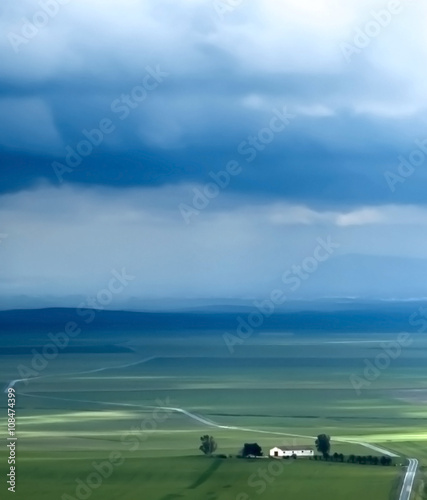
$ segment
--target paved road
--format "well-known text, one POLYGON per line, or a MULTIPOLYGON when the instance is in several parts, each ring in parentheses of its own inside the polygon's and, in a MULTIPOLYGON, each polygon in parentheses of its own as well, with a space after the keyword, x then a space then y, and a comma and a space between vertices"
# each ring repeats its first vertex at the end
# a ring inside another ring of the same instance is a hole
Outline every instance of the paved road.
POLYGON ((65 373, 44 375, 33 377, 20 379, 16 379, 9 382, 5 388, 3 393, 7 393, 9 388, 14 388, 18 383, 23 382, 27 382, 30 380, 35 380, 54 377, 71 375, 72 376, 78 375, 89 374, 110 370, 125 368, 145 363, 154 359, 156 359, 156 356, 152 356, 147 358, 142 359, 135 362, 119 365, 108 366, 90 370, 78 372, 65 373))
MULTIPOLYGON (((315 437, 303 435, 262 430, 225 425, 219 424, 207 418, 192 413, 182 408, 170 407, 162 407, 137 405, 122 403, 115 403, 99 401, 82 400, 45 396, 27 394, 23 392, 16 392, 19 394, 35 398, 50 399, 107 405, 157 409, 172 411, 183 414, 192 419, 206 425, 222 429, 237 430, 249 432, 290 437, 298 438, 315 439, 315 437)), ((84 371, 61 374, 61 376, 72 375, 70 376, 96 373, 104 371, 124 368, 148 362, 156 358, 156 356, 152 356, 128 364, 112 366, 108 366, 84 371)), ((366 448, 372 449, 390 457, 397 457, 398 455, 370 443, 361 442, 353 440, 339 439, 336 438, 332 441, 357 444, 366 448)), ((56 377, 58 374, 49 374, 27 379, 16 379, 11 381, 4 390, 6 394, 9 388, 13 388, 22 382, 47 378, 56 377)), ((409 500, 409 498, 403 497, 398 500, 409 500)))
MULTIPOLYGON (((29 397, 47 399, 51 399, 99 404, 106 405, 158 409, 172 411, 183 414, 192 419, 206 425, 223 429, 236 430, 282 436, 315 439, 315 437, 303 435, 262 430, 232 426, 222 425, 199 415, 196 415, 182 408, 170 407, 162 407, 137 405, 122 403, 115 403, 99 401, 81 400, 44 396, 27 394, 22 392, 18 393, 29 397)), ((90 374, 104 371, 124 368, 148 362, 156 358, 156 356, 152 356, 128 364, 112 366, 108 366, 84 371, 61 374, 61 376, 68 375, 74 376, 77 375, 90 374)), ((378 446, 370 443, 361 442, 353 440, 339 439, 336 438, 332 441, 356 444, 366 448, 372 449, 390 457, 399 457, 396 454, 378 446)), ((26 382, 29 380, 34 380, 48 378, 57 376, 57 374, 52 374, 48 375, 43 375, 26 379, 16 379, 11 381, 4 390, 6 394, 9 388, 13 388, 21 382, 26 382)), ((419 461, 410 458, 410 462, 415 462, 414 476, 419 461)), ((410 492, 408 496, 400 496, 399 500, 409 500, 410 492)), ((410 467, 409 465, 407 474, 405 477, 405 483, 409 476, 410 467)), ((412 489, 413 477, 409 487, 412 489)))
MULTIPOLYGON (((83 403, 88 403, 102 405, 106 405, 126 407, 132 407, 141 409, 163 410, 173 412, 180 413, 194 420, 206 425, 216 428, 242 431, 260 434, 276 435, 286 437, 311 439, 315 440, 315 436, 311 436, 289 433, 262 430, 235 426, 229 426, 217 423, 200 415, 196 415, 182 408, 176 407, 157 406, 123 403, 75 399, 39 395, 37 394, 30 394, 22 392, 16 392, 19 394, 28 397, 43 399, 78 402, 83 403)), ((366 448, 373 449, 391 457, 397 457, 397 455, 387 450, 371 444, 352 440, 350 441, 339 439, 335 439, 334 441, 346 443, 358 444, 359 445, 366 448)))
POLYGON ((418 465, 418 459, 409 459, 409 463, 403 483, 400 495, 398 500, 409 500, 410 498, 414 481, 418 465))

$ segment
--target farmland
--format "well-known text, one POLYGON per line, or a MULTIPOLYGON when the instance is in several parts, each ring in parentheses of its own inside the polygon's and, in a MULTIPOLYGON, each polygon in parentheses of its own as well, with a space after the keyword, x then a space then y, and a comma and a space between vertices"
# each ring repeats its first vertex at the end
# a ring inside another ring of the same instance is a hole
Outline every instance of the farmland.
MULTIPOLYGON (((167 333, 139 336, 134 332, 104 334, 103 344, 119 349, 85 349, 99 345, 99 334, 90 334, 74 344, 80 348, 60 353, 36 378, 17 383, 18 487, 16 498, 60 498, 64 494, 76 498, 77 479, 84 480, 113 453, 112 473, 90 494, 93 499, 135 498, 135 491, 152 500, 205 498, 210 499, 282 498, 284 490, 289 498, 360 498, 390 499, 397 492, 402 471, 401 467, 381 467, 323 463, 301 460, 280 462, 282 470, 257 484, 253 475, 261 468, 268 468, 271 460, 208 459, 198 452, 200 434, 211 433, 218 443, 218 453, 236 455, 245 442, 258 442, 266 452, 274 445, 313 444, 313 436, 324 431, 332 436, 332 452, 348 454, 382 454, 359 443, 365 443, 393 451, 400 455, 419 458, 422 465, 427 466, 427 454, 423 451, 427 436, 424 424, 427 412, 423 398, 427 389, 424 375, 427 344, 418 337, 374 380, 358 394, 352 386, 349 375, 363 372, 365 359, 373 359, 381 351, 380 342, 394 339, 392 334, 348 335, 344 344, 338 335, 307 336, 261 335, 247 341, 231 354, 224 345, 221 335, 194 334, 184 338, 167 333)), ((2 354, 0 373, 2 385, 19 378, 18 365, 31 366, 31 354, 2 354)), ((30 339, 24 333, 14 337, 16 344, 29 346, 30 339)), ((42 346, 43 335, 36 341, 31 336, 31 346, 42 346)), ((0 456, 2 467, 6 462, 6 454, 2 448, 0 456)), ((416 487, 423 499, 423 485, 419 482, 416 487)))
MULTIPOLYGON (((116 466, 110 477, 105 479, 99 488, 92 489, 91 499, 116 499, 132 500, 138 497, 163 500, 182 499, 196 500, 205 499, 218 500, 260 498, 282 498, 285 490, 288 498, 309 498, 315 492, 317 498, 341 498, 356 499, 363 495, 367 498, 388 499, 390 492, 395 490, 397 485, 395 470, 391 468, 351 466, 344 464, 319 464, 312 462, 257 460, 252 461, 211 459, 199 457, 171 458, 166 457, 149 459, 128 458, 122 465, 116 466)), ((18 498, 60 498, 64 493, 75 499, 79 478, 84 484, 92 472, 97 470, 92 464, 100 464, 105 457, 99 456, 97 460, 90 456, 82 454, 78 460, 33 460, 29 457, 23 461, 20 467, 21 486, 18 498)))

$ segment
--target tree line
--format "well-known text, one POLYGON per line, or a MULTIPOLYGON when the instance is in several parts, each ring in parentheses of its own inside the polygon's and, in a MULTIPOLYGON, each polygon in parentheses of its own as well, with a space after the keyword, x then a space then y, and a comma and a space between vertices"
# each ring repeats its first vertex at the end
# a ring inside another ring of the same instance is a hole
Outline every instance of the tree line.
MULTIPOLYGON (((344 463, 363 464, 389 466, 393 464, 391 457, 387 456, 381 456, 381 457, 369 455, 365 456, 351 454, 347 457, 341 453, 334 452, 331 456, 330 451, 331 445, 330 443, 331 437, 325 434, 319 434, 315 442, 315 446, 320 455, 315 455, 309 459, 344 463)), ((256 443, 245 443, 237 458, 258 457, 263 456, 262 447, 256 443)), ((212 456, 217 448, 217 444, 213 436, 205 435, 200 437, 201 444, 199 450, 207 456, 212 456)), ((227 455, 215 455, 219 458, 227 458, 227 455)))
POLYGON ((365 456, 356 455, 352 454, 346 457, 341 453, 334 453, 333 455, 319 456, 316 455, 312 458, 315 460, 322 460, 335 462, 339 462, 343 463, 344 461, 347 463, 359 464, 378 465, 389 466, 393 464, 392 458, 388 456, 381 456, 381 457, 369 455, 365 456))

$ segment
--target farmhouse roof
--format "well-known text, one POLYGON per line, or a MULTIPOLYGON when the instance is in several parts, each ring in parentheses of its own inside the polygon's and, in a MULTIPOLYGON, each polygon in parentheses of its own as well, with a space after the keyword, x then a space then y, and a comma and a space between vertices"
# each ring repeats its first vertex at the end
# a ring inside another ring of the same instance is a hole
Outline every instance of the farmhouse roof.
POLYGON ((310 450, 314 449, 310 446, 298 445, 294 445, 296 446, 282 446, 276 447, 283 451, 291 451, 306 450, 310 450))

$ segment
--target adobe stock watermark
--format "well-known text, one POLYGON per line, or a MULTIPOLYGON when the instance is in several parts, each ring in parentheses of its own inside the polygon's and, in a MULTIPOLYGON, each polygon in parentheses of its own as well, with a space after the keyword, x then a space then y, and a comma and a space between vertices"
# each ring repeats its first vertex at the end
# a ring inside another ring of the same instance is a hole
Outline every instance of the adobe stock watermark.
POLYGON ((391 365, 392 361, 397 359, 402 354, 402 348, 412 345, 413 340, 410 334, 405 332, 399 334, 396 340, 382 343, 380 344, 382 351, 375 356, 373 360, 364 359, 365 367, 359 374, 352 373, 349 378, 351 384, 357 395, 361 395, 362 389, 366 389, 370 387, 374 381, 378 380, 382 373, 391 365))
POLYGON ((372 40, 378 37, 382 32, 386 28, 391 24, 394 18, 402 12, 405 4, 398 0, 389 0, 383 9, 375 10, 370 10, 371 19, 365 23, 363 27, 356 27, 352 43, 346 42, 340 44, 340 48, 343 55, 347 62, 350 63, 353 56, 360 53, 371 44, 372 40))
POLYGON ((258 467, 257 471, 250 475, 247 482, 247 485, 249 493, 245 492, 241 492, 234 498, 237 500, 248 500, 252 499, 254 494, 261 495, 265 493, 270 485, 275 482, 278 477, 284 472, 286 466, 288 466, 294 462, 293 460, 273 459, 266 458, 262 466, 258 467), (268 466, 266 463, 268 460, 268 466))
POLYGON ((416 333, 425 333, 427 330, 427 308, 420 306, 417 311, 412 314, 409 318, 409 324, 414 327, 419 327, 419 328, 416 333))
POLYGON ((23 45, 27 45, 32 40, 44 29, 50 24, 51 20, 55 18, 61 10, 61 7, 68 4, 73 0, 42 0, 38 2, 40 8, 29 17, 22 18, 22 23, 18 33, 11 31, 7 32, 7 37, 15 53, 19 53, 23 45))
POLYGON ((396 185, 405 183, 407 179, 411 177, 415 173, 416 169, 420 167, 425 163, 427 154, 427 139, 422 140, 418 139, 414 141, 417 147, 412 150, 406 157, 402 155, 398 156, 399 163, 395 171, 388 170, 384 173, 384 177, 387 184, 392 193, 396 192, 396 185))
POLYGON ((130 430, 126 434, 121 437, 121 443, 129 447, 129 451, 135 452, 139 450, 141 445, 150 437, 151 433, 155 432, 159 425, 159 423, 164 423, 174 412, 172 408, 173 403, 168 396, 165 401, 157 399, 155 402, 156 406, 154 407, 150 418, 142 420, 139 426, 132 426, 130 430))
MULTIPOLYGON (((276 310, 276 308, 283 305, 288 299, 287 290, 276 288, 270 292, 269 297, 261 301, 253 301, 254 310, 249 313, 244 319, 241 315, 237 316, 237 325, 235 333, 231 334, 227 331, 222 335, 224 342, 230 354, 233 354, 236 345, 241 345, 254 334, 255 330, 260 328, 264 325, 265 319, 270 317, 276 310)), ((289 291, 293 293, 298 290, 304 281, 308 280, 311 275, 316 272, 320 265, 328 260, 340 246, 340 244, 332 241, 332 237, 328 236, 325 238, 317 238, 316 242, 317 244, 311 256, 306 257, 299 265, 294 265, 282 274, 282 282, 289 287, 289 291)))
MULTIPOLYGON (((399 334, 396 341, 382 343, 381 346, 383 351, 376 356, 373 362, 365 358, 365 368, 360 376, 356 374, 350 375, 350 381, 357 394, 361 395, 361 389, 370 387, 371 383, 379 378, 382 372, 390 366, 391 362, 401 356, 402 348, 412 345, 413 339, 409 333, 404 332, 399 334)), ((417 333, 424 334, 427 330, 427 308, 420 306, 417 311, 411 314, 408 320, 410 326, 419 327, 417 333)))
POLYGON ((107 136, 113 134, 117 128, 117 120, 123 121, 129 117, 132 111, 139 107, 147 98, 150 92, 155 90, 164 82, 165 78, 169 77, 169 73, 162 71, 158 64, 156 67, 146 66, 146 74, 142 79, 141 84, 135 86, 126 94, 121 94, 121 96, 113 100, 110 106, 110 110, 113 115, 104 117, 98 121, 98 126, 90 130, 84 128, 81 132, 82 138, 74 146, 68 145, 65 148, 65 154, 64 163, 56 161, 52 162, 51 166, 59 182, 63 183, 65 174, 70 174, 75 169, 81 165, 84 159, 92 154, 95 149, 99 147, 107 136))
POLYGON ((85 500, 89 499, 93 491, 98 489, 102 485, 103 481, 111 477, 115 469, 123 465, 125 461, 123 454, 119 452, 111 452, 106 459, 100 462, 95 461, 91 464, 93 470, 83 480, 79 477, 75 480, 76 484, 74 496, 65 493, 61 496, 61 500, 85 500))
POLYGON ((240 6, 245 3, 245 0, 212 0, 212 6, 214 10, 217 17, 222 21, 224 21, 226 15, 235 11, 240 6))
MULTIPOLYGON (((213 199, 217 198, 221 191, 225 189, 230 185, 232 178, 238 176, 243 170, 242 163, 238 160, 230 160, 225 166, 224 170, 215 171, 210 171, 208 175, 211 179, 211 182, 205 183, 203 187, 192 189, 193 195, 191 204, 181 203, 177 206, 181 215, 187 225, 191 223, 191 218, 198 215, 209 206, 213 199)), ((272 116, 269 121, 268 126, 261 128, 255 135, 251 135, 237 145, 237 152, 248 164, 253 162, 257 158, 258 154, 266 149, 274 140, 278 133, 282 133, 295 117, 295 115, 288 113, 286 107, 281 110, 276 108, 272 110, 272 116)))
MULTIPOLYGON (((50 361, 56 358, 69 344, 71 339, 80 335, 82 331, 81 325, 76 321, 69 321, 64 326, 63 331, 56 333, 48 333, 49 341, 40 349, 31 349, 32 358, 29 366, 22 364, 18 365, 17 370, 21 378, 14 381, 15 383, 19 381, 27 385, 31 379, 39 377, 41 373, 46 369, 50 361)), ((123 268, 119 273, 116 269, 111 271, 112 276, 106 287, 98 291, 95 297, 86 298, 86 301, 79 304, 76 310, 76 315, 80 318, 84 318, 84 323, 88 325, 93 322, 96 316, 96 312, 104 309, 113 302, 115 296, 123 292, 124 290, 135 277, 127 274, 126 270, 123 268)))
POLYGON ((6 233, 0 233, 0 244, 5 240, 8 238, 8 234, 6 233))
MULTIPOLYGON (((62 494, 61 500, 88 500, 94 491, 99 489, 105 480, 109 479, 114 473, 117 468, 123 466, 126 460, 125 456, 122 452, 112 451, 106 459, 100 462, 94 461, 91 465, 91 470, 83 480, 79 477, 75 479, 76 486, 72 496, 66 493, 62 494)), ((154 401, 158 406, 154 407, 149 417, 142 419, 140 425, 132 427, 129 431, 122 435, 120 440, 122 444, 128 447, 128 451, 135 452, 139 450, 141 444, 145 442, 154 431, 158 429, 159 425, 167 420, 173 412, 169 407, 171 402, 168 396, 165 402, 158 400, 154 401)))

